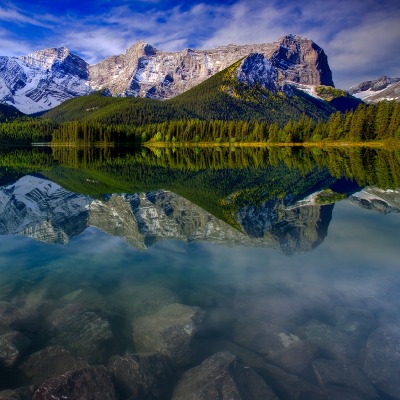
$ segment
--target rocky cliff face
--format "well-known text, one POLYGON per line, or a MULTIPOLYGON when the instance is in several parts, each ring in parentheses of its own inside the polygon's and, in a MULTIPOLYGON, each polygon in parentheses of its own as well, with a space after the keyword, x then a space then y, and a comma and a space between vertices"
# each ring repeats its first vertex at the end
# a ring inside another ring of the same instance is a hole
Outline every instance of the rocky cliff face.
POLYGON ((249 206, 241 210, 236 217, 243 230, 241 232, 210 214, 191 202, 171 192, 163 190, 133 194, 114 194, 103 200, 99 200, 69 192, 53 182, 40 177, 26 176, 13 184, 0 188, 0 235, 13 234, 20 234, 50 243, 67 243, 69 239, 81 233, 89 226, 94 226, 111 235, 123 237, 136 248, 144 249, 161 240, 170 239, 187 241, 207 241, 229 246, 250 246, 280 248, 286 253, 311 250, 324 240, 331 213, 320 206, 281 207, 275 201, 267 202, 259 207, 249 206))
POLYGON ((393 100, 400 101, 400 78, 391 78, 383 76, 375 80, 366 81, 353 86, 347 91, 354 96, 359 98, 368 103, 376 103, 383 100, 387 100, 389 101, 393 100))
POLYGON ((332 76, 324 51, 311 40, 292 35, 288 35, 273 43, 248 45, 228 45, 209 50, 198 50, 186 49, 180 52, 161 52, 145 42, 138 42, 128 49, 125 54, 110 57, 94 65, 89 65, 83 60, 64 48, 55 48, 38 51, 23 57, 0 57, 0 102, 11 104, 27 114, 50 109, 68 99, 86 94, 98 89, 107 89, 115 96, 137 96, 164 99, 173 97, 193 87, 236 62, 248 56, 258 58, 269 72, 264 87, 280 85, 282 81, 289 81, 307 85, 333 85, 332 76))

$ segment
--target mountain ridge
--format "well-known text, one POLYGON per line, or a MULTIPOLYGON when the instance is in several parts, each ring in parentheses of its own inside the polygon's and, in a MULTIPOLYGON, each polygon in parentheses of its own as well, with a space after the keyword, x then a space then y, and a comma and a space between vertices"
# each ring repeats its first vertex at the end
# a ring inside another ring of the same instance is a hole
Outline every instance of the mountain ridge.
POLYGON ((22 57, 0 57, 0 102, 12 105, 24 113, 31 114, 51 109, 68 99, 88 94, 94 91, 107 89, 113 96, 129 96, 162 99, 172 98, 203 82, 207 79, 238 61, 254 53, 263 55, 277 71, 277 80, 290 81, 308 85, 323 85, 334 86, 326 52, 310 39, 294 35, 287 35, 272 43, 222 46, 208 50, 196 50, 188 49, 178 52, 163 52, 143 41, 137 42, 122 54, 109 57, 91 66, 84 60, 64 47, 40 50, 22 57))

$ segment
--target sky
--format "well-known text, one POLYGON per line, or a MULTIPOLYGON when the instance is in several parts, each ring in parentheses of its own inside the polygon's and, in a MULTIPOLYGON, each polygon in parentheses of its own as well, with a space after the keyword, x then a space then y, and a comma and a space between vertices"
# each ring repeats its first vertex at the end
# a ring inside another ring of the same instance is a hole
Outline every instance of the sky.
POLYGON ((120 54, 140 39, 163 51, 178 51, 188 48, 206 49, 228 44, 268 43, 290 33, 310 38, 326 51, 336 87, 345 88, 357 83, 382 76, 400 77, 400 0, 226 0, 214 1, 126 0, 37 0, 33 1, 15 0, 0 0, 0 56, 18 56, 49 47, 66 47, 92 64, 112 55, 120 54))

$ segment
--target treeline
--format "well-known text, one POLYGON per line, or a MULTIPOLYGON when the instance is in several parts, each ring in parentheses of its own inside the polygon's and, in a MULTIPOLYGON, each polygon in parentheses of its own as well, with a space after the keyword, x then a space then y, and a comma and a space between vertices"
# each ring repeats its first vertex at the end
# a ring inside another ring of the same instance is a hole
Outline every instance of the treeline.
POLYGON ((54 131, 52 138, 52 143, 66 143, 81 144, 85 145, 97 143, 102 143, 106 144, 111 143, 124 143, 135 140, 135 130, 133 127, 126 125, 107 125, 95 122, 79 121, 61 123, 54 131))
POLYGON ((312 119, 305 116, 296 121, 290 120, 282 128, 276 123, 269 124, 261 122, 250 123, 243 121, 218 121, 188 120, 172 121, 136 128, 136 136, 141 137, 143 141, 148 140, 155 142, 264 142, 295 143, 329 141, 350 141, 354 142, 382 140, 400 140, 400 103, 383 101, 375 105, 360 105, 356 110, 343 114, 339 112, 332 114, 328 121, 315 123, 312 119))
POLYGON ((43 142, 47 142, 51 140, 56 125, 51 120, 45 120, 29 118, 19 119, 12 122, 6 122, 0 123, 0 141, 13 143, 18 142, 22 143, 43 142))
POLYGON ((88 145, 99 143, 167 142, 173 143, 186 142, 211 142, 216 143, 227 142, 231 143, 238 142, 302 143, 307 142, 334 141, 348 141, 352 142, 400 140, 400 103, 383 101, 375 105, 362 104, 354 111, 350 111, 344 114, 337 112, 331 115, 327 122, 322 121, 316 122, 311 118, 304 115, 297 119, 290 120, 283 125, 259 121, 251 122, 240 120, 216 120, 190 119, 170 120, 158 123, 143 125, 108 123, 87 120, 57 123, 47 120, 29 118, 19 119, 13 122, 0 123, 0 141, 5 142, 21 142, 26 143, 50 141, 54 143, 66 143, 88 145))

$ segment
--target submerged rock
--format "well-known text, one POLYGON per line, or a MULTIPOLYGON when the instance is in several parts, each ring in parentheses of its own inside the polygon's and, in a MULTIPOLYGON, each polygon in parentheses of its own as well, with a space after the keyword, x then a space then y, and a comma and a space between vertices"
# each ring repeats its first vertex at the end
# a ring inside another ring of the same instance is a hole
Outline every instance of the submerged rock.
POLYGON ((342 331, 346 332, 360 336, 368 336, 371 330, 374 325, 374 319, 371 311, 357 308, 345 307, 338 307, 335 311, 335 316, 336 328, 342 331))
POLYGON ((319 353, 318 347, 312 343, 302 340, 298 340, 281 350, 275 353, 268 358, 268 361, 288 372, 297 375, 306 375, 311 366, 312 361, 315 360, 319 353))
POLYGON ((27 350, 31 343, 29 339, 19 332, 13 331, 4 334, 0 336, 0 364, 1 364, 7 367, 11 367, 15 366, 20 358, 25 352, 27 350))
POLYGON ((299 341, 299 337, 288 332, 279 327, 263 321, 251 320, 244 319, 246 320, 239 320, 235 325, 233 333, 233 341, 239 345, 250 349, 268 358, 280 351, 299 341))
POLYGON ((238 346, 231 342, 225 341, 218 342, 219 347, 234 354, 246 364, 255 370, 260 375, 273 391, 277 394, 280 399, 301 400, 327 400, 326 394, 317 386, 296 375, 290 374, 266 361, 263 357, 245 348, 238 346))
POLYGON ((116 356, 110 359, 109 368, 115 382, 118 392, 127 398, 131 396, 134 398, 150 400, 167 399, 171 392, 171 386, 172 370, 169 360, 165 355, 153 353, 140 353, 136 354, 127 354, 124 356, 116 356))
POLYGON ((255 400, 279 400, 276 396, 259 375, 255 371, 244 364, 234 355, 228 352, 219 352, 208 358, 200 365, 189 370, 184 374, 173 392, 172 400, 205 400, 216 399, 255 400))
POLYGON ((169 289, 164 287, 153 284, 144 284, 146 285, 134 286, 127 286, 120 288, 117 292, 113 294, 112 300, 117 302, 120 308, 124 310, 128 318, 136 318, 155 313, 161 308, 167 305, 180 302, 179 297, 169 289))
POLYGON ((364 370, 372 383, 380 390, 396 399, 400 399, 400 328, 396 326, 389 326, 379 328, 372 332, 367 341, 366 355, 364 365, 364 370))
POLYGON ((33 388, 31 387, 24 387, 22 388, 0 391, 0 400, 32 400, 33 388))
POLYGON ((27 311, 20 308, 13 304, 6 302, 0 302, 0 326, 18 330, 25 327, 29 322, 31 318, 30 314, 27 311))
POLYGON ((173 366, 183 366, 188 364, 192 357, 191 343, 203 320, 204 316, 204 311, 197 307, 193 307, 175 303, 161 308, 159 311, 153 314, 136 319, 132 322, 133 334, 133 341, 137 351, 142 352, 155 352, 163 354, 170 358, 173 366))
POLYGON ((33 385, 38 385, 48 379, 70 371, 78 370, 88 366, 87 362, 74 356, 61 346, 57 345, 55 346, 51 346, 30 355, 30 356, 20 367, 23 372, 30 380, 33 385))
POLYGON ((62 375, 47 380, 38 387, 33 396, 33 400, 53 400, 57 399, 80 400, 116 400, 115 390, 106 367, 101 366, 82 368, 81 370, 68 372, 62 375))
POLYGON ((313 343, 320 349, 322 354, 327 357, 343 361, 354 360, 358 355, 357 350, 356 341, 349 335, 317 320, 310 321, 306 326, 299 328, 299 335, 313 343))
POLYGON ((320 384, 327 394, 330 400, 376 400, 380 398, 376 391, 360 368, 350 364, 345 364, 337 361, 320 359, 313 362, 313 368, 320 384))
POLYGON ((106 349, 106 344, 112 337, 111 327, 107 319, 96 312, 88 309, 78 304, 71 304, 61 309, 56 311, 51 315, 50 320, 53 330, 53 335, 52 344, 59 344, 74 354, 83 358, 92 363, 94 363, 102 360, 106 349))

